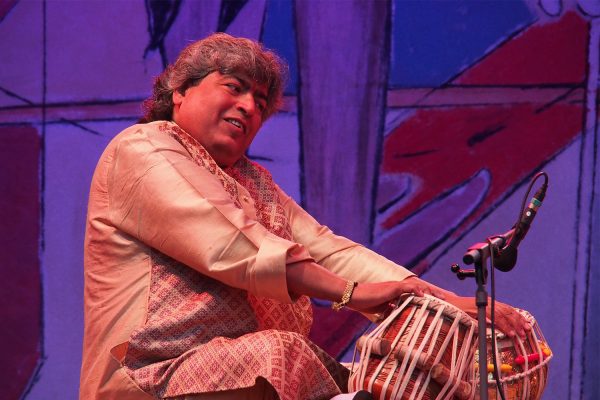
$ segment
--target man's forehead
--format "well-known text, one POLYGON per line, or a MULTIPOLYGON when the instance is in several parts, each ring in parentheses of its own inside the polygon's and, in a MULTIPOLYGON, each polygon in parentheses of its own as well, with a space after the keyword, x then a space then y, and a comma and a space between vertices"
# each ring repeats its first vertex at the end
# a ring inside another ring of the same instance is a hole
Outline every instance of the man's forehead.
POLYGON ((259 82, 250 77, 249 75, 243 72, 235 72, 227 73, 220 73, 225 77, 231 77, 237 80, 242 84, 256 93, 260 97, 267 99, 267 84, 259 82))

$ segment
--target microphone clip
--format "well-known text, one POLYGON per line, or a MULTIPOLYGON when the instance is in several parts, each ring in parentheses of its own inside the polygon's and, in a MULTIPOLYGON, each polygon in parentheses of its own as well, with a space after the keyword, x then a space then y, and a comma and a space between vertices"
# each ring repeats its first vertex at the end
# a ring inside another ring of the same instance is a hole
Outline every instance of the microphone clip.
MULTIPOLYGON (((451 272, 452 272, 456 275, 459 280, 464 280, 467 278, 475 278, 476 276, 476 270, 474 269, 462 269, 459 264, 456 264, 456 263, 451 265, 451 272)), ((484 279, 487 279, 487 268, 484 272, 484 279)))

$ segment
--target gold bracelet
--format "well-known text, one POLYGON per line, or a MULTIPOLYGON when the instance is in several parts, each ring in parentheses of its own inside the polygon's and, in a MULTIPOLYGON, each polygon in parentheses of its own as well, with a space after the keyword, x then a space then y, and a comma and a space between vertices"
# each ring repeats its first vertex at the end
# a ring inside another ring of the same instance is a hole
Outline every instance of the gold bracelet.
POLYGON ((338 311, 348 304, 350 302, 354 289, 358 284, 358 282, 350 281, 347 282, 347 283, 340 302, 333 302, 331 307, 334 311, 338 311))

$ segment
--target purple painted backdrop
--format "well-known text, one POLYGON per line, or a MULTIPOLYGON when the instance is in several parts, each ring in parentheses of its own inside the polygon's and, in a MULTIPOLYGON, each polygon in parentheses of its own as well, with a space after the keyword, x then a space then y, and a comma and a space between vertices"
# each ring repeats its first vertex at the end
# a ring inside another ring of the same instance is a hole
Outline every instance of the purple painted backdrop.
MULTIPOLYGON (((448 270, 470 244, 511 228, 530 176, 541 167, 551 175, 549 195, 520 251, 519 265, 511 273, 498 275, 497 290, 502 300, 526 309, 536 317, 554 352, 545 399, 599 399, 600 381, 595 364, 599 327, 598 232, 597 113, 600 30, 595 3, 586 1, 571 9, 559 0, 495 2, 457 0, 424 4, 412 1, 280 1, 276 0, 155 2, 138 0, 98 2, 0 0, 0 134, 2 199, 2 305, 5 328, 0 333, 4 345, 1 382, 7 399, 77 398, 82 330, 82 249, 88 185, 98 156, 112 137, 139 117, 141 100, 148 95, 152 80, 185 44, 216 30, 259 39, 277 48, 291 63, 292 77, 284 110, 266 123, 249 153, 272 171, 277 182, 324 223, 414 269, 430 281, 463 294, 472 294, 473 283, 457 281, 448 270)), ((368 322, 353 313, 330 314, 326 304, 315 303, 317 322, 311 337, 334 355, 343 359, 368 322)))

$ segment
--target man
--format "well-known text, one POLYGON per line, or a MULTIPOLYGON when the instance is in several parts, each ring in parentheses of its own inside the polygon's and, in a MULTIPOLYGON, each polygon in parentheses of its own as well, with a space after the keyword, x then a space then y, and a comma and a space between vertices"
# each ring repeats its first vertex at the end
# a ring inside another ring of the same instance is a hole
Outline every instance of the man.
MULTIPOLYGON (((346 390, 348 371, 306 338, 313 322, 309 297, 331 300, 336 308, 348 307, 366 314, 381 313, 402 294, 435 295, 475 313, 472 299, 460 298, 424 282, 405 269, 355 243, 336 235, 315 221, 275 184, 266 170, 243 156, 265 120, 275 112, 281 101, 286 67, 278 57, 252 41, 217 33, 184 49, 177 60, 156 80, 152 97, 146 103, 146 123, 132 126, 115 137, 101 157, 91 184, 85 247, 85 333, 80 398, 85 399, 191 398, 327 399, 346 390)), ((502 304, 498 326, 507 332, 523 334, 525 320, 502 304)))

